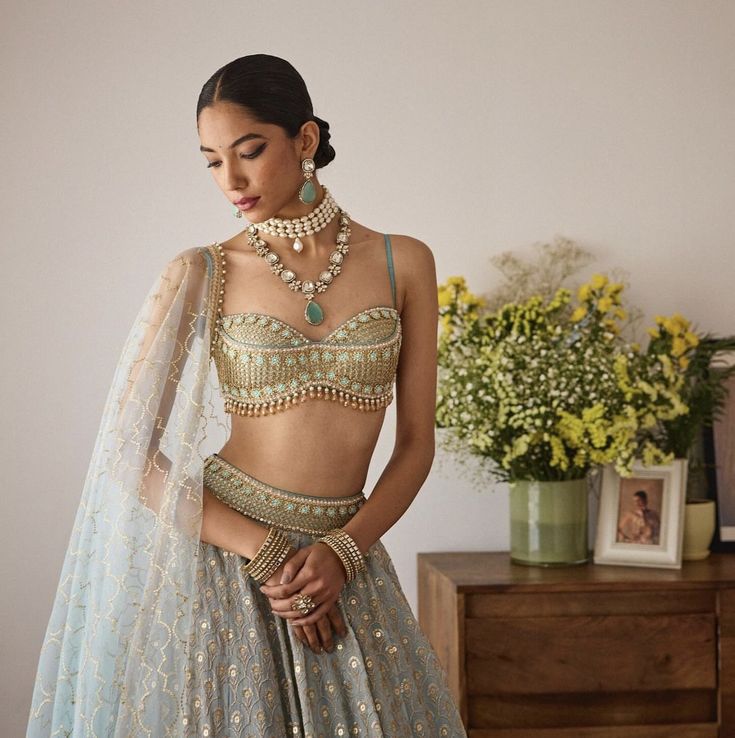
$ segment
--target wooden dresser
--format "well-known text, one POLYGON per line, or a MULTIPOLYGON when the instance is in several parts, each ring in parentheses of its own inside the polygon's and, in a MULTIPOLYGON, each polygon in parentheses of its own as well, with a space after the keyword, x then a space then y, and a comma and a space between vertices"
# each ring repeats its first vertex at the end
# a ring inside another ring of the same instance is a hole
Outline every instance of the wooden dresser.
POLYGON ((418 618, 446 669, 470 738, 735 738, 735 555, 719 553, 699 562, 684 562, 682 570, 596 565, 556 568, 539 568, 511 564, 508 551, 418 553, 418 618))

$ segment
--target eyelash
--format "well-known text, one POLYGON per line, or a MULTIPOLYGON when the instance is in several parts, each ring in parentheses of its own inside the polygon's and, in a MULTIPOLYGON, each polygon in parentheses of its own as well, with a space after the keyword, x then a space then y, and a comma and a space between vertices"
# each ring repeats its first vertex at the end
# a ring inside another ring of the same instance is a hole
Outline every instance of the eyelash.
MULTIPOLYGON (((247 155, 243 155, 243 158, 249 159, 253 159, 257 157, 265 148, 266 144, 263 144, 255 150, 252 154, 247 155)), ((216 161, 214 162, 210 162, 207 166, 207 168, 215 167, 221 163, 216 161)))

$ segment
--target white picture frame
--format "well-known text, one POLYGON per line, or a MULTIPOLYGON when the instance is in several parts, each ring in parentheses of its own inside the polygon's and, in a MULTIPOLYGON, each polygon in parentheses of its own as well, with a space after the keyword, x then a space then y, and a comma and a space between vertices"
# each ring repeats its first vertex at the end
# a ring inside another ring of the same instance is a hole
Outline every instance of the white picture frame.
POLYGON ((648 466, 639 461, 634 462, 630 477, 622 477, 611 464, 603 467, 597 526, 593 558, 594 564, 670 568, 681 569, 687 471, 688 459, 676 459, 669 464, 648 466))

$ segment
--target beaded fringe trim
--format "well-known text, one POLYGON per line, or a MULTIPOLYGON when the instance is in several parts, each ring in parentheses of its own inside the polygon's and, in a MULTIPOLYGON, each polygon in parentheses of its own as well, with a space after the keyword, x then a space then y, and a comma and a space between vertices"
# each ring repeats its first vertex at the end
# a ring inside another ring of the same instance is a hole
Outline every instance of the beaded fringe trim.
POLYGON ((338 401, 345 406, 364 411, 375 411, 387 406, 391 403, 393 396, 392 391, 377 398, 367 398, 337 389, 327 387, 317 386, 304 389, 286 397, 262 403, 252 403, 239 400, 235 400, 228 396, 224 395, 224 410, 229 413, 235 413, 240 415, 255 416, 271 414, 284 410, 303 402, 308 398, 317 398, 334 401, 338 401))
POLYGON ((259 521, 282 528, 312 534, 323 534, 334 528, 346 524, 366 501, 363 491, 353 495, 344 497, 314 496, 287 491, 269 485, 254 478, 216 454, 212 454, 205 459, 203 483, 218 499, 239 512, 259 521))

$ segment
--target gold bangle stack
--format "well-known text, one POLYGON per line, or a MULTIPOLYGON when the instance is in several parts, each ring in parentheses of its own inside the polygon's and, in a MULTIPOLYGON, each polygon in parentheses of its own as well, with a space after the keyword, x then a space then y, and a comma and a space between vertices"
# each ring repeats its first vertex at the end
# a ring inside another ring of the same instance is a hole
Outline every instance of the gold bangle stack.
POLYGON ((352 581, 360 571, 364 571, 367 567, 366 561, 367 555, 362 553, 353 538, 343 528, 334 528, 318 540, 328 545, 336 552, 343 564, 347 575, 347 582, 352 581))
POLYGON ((292 547, 288 538, 283 531, 274 526, 270 526, 268 535, 253 557, 244 567, 244 571, 261 584, 266 582, 278 568, 290 551, 292 547))

